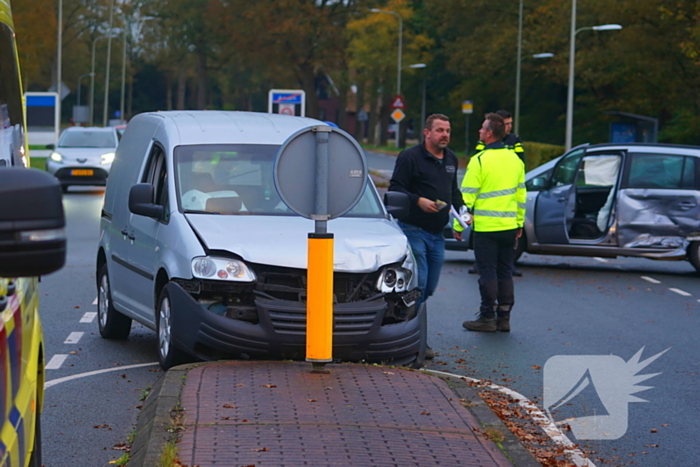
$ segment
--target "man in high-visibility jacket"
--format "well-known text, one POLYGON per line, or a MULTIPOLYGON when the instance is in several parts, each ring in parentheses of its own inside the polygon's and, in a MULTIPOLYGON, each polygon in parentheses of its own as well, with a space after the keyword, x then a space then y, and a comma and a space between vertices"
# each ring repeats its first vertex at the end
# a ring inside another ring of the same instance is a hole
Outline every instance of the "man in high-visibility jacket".
MULTIPOLYGON (((472 215, 475 258, 480 275, 479 284, 481 299, 479 318, 474 321, 464 321, 463 326, 470 331, 510 331, 510 315, 514 302, 514 290, 512 276, 515 241, 521 236, 524 221, 526 194, 524 179, 524 162, 502 143, 505 131, 504 119, 498 114, 491 113, 486 116, 479 133, 480 138, 485 144, 485 149, 471 158, 461 189, 464 202, 472 215)), ((454 230, 462 230, 456 222, 454 230)))
MULTIPOLYGON (((505 135, 502 141, 506 148, 510 149, 516 153, 520 157, 523 162, 525 162, 525 151, 522 144, 522 141, 519 135, 512 133, 513 119, 511 113, 505 110, 499 110, 495 112, 504 119, 505 129, 505 135)), ((479 140, 475 148, 478 153, 485 148, 485 142, 479 140)))

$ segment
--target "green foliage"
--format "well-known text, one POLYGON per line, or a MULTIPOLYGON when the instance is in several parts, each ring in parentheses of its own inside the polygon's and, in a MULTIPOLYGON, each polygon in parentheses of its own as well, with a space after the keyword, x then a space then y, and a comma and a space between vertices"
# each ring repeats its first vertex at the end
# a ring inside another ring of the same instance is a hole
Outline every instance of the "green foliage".
POLYGON ((526 170, 530 170, 543 164, 553 159, 562 155, 565 151, 564 146, 533 142, 523 142, 523 146, 526 156, 526 170))

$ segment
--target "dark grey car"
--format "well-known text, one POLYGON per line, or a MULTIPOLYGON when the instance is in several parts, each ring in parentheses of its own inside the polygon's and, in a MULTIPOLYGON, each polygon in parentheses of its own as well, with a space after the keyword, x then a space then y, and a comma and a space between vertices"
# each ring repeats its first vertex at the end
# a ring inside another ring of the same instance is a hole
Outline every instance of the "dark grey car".
MULTIPOLYGON (((524 237, 519 244, 518 258, 524 251, 534 254, 607 257, 628 256, 664 260, 689 260, 700 273, 700 147, 658 144, 630 143, 626 144, 604 144, 580 146, 526 174, 527 206, 524 237)), ((467 249, 471 244, 471 235, 468 231, 463 242, 447 241, 446 249, 467 249)))

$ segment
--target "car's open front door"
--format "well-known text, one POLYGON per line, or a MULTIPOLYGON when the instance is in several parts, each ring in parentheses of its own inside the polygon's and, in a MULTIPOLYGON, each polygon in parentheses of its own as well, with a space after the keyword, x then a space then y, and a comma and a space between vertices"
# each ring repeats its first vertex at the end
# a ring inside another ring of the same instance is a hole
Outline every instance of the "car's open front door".
POLYGON ((575 197, 574 182, 580 160, 585 155, 585 147, 583 148, 576 148, 562 158, 554 169, 550 183, 550 188, 539 193, 536 201, 535 218, 535 230, 539 244, 568 244, 568 238, 567 217, 573 217, 573 213, 567 213, 567 209, 571 210, 570 206, 575 206, 575 197))

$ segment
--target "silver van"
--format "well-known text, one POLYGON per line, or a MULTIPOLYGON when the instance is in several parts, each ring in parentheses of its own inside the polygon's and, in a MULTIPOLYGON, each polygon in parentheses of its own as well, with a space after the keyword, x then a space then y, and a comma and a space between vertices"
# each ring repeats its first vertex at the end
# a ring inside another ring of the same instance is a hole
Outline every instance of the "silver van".
MULTIPOLYGON (((318 120, 262 113, 210 111, 173 111, 141 114, 132 119, 121 139, 106 187, 97 260, 98 322, 103 338, 127 339, 133 319, 158 332, 159 360, 164 369, 192 358, 208 360, 233 357, 303 359, 305 355, 307 234, 314 231, 314 222, 294 214, 281 200, 274 186, 273 165, 278 149, 290 135, 306 127, 324 124, 318 120)), ((426 312, 415 305, 419 294, 414 261, 404 234, 385 209, 371 181, 357 205, 345 215, 328 223, 328 231, 334 233, 334 359, 348 361, 389 362, 399 365, 421 366, 426 345, 426 312)))

